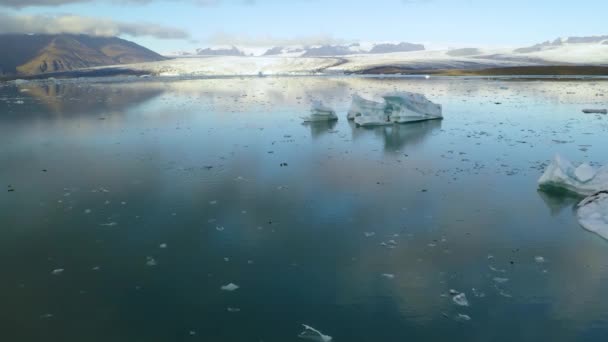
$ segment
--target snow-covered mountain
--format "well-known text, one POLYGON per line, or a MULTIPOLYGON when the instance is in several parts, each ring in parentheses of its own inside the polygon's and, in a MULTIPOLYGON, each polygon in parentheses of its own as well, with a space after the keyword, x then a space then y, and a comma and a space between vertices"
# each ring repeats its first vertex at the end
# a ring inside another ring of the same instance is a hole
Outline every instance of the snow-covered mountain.
POLYGON ((196 54, 200 56, 246 56, 245 52, 234 46, 229 47, 219 47, 203 48, 205 49, 200 48, 196 50, 196 54))
POLYGON ((378 54, 417 51, 425 50, 425 45, 402 42, 400 43, 372 43, 365 46, 359 43, 355 43, 346 45, 328 45, 306 46, 277 46, 264 49, 256 49, 262 51, 255 53, 250 49, 234 46, 217 46, 197 49, 195 53, 189 54, 185 52, 175 53, 171 53, 171 56, 186 56, 190 55, 211 56, 258 56, 303 57, 319 57, 342 56, 362 54, 378 54))

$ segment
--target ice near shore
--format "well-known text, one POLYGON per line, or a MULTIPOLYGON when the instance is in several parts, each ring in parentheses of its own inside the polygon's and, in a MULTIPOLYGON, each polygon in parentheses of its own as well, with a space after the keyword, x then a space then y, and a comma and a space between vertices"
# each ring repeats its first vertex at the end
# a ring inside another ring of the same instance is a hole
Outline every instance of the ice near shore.
POLYGON ((358 95, 354 95, 352 104, 347 117, 355 121, 358 126, 373 126, 415 122, 438 119, 443 119, 441 105, 434 103, 427 99, 424 95, 410 92, 395 92, 383 96, 383 102, 378 102, 367 100, 358 95))
POLYGON ((597 170, 585 163, 575 166, 569 161, 557 154, 553 160, 545 170, 538 182, 540 190, 569 192, 584 196, 589 196, 603 190, 608 190, 608 167, 605 166, 597 170))

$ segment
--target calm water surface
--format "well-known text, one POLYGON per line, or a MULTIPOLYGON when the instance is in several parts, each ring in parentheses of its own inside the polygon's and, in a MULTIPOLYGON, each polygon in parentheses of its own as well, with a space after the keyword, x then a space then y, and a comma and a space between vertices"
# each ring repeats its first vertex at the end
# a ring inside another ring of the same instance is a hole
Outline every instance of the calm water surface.
POLYGON ((572 212, 577 199, 557 197, 537 192, 536 181, 555 152, 576 161, 607 162, 608 122, 606 116, 581 114, 582 107, 607 107, 608 83, 601 81, 558 82, 444 79, 272 78, 235 79, 158 82, 68 82, 0 86, 0 223, 0 297, 0 341, 238 341, 271 342, 296 341, 304 323, 339 341, 605 341, 608 334, 608 242, 580 228, 572 212), (371 98, 393 90, 421 92, 444 107, 444 121, 369 129, 356 128, 344 118, 354 92, 371 98), (302 125, 300 117, 306 115, 313 99, 335 107, 341 118, 336 124, 302 125), (456 305, 449 290, 465 293, 469 306, 456 305), (234 292, 219 289, 230 282, 240 287, 234 292))

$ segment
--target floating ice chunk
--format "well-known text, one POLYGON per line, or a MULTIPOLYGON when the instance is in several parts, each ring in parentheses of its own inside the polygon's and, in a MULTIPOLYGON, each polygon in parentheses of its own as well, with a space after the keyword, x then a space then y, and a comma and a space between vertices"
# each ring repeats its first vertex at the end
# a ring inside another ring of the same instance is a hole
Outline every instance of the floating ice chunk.
POLYGON ((594 114, 592 113, 599 114, 608 114, 608 110, 606 109, 583 109, 582 112, 586 114, 594 114))
POLYGON ((463 314, 458 313, 456 317, 454 318, 458 321, 470 321, 471 319, 471 317, 469 315, 463 314))
POLYGON ((239 286, 233 283, 229 283, 229 284, 223 286, 222 285, 220 289, 224 291, 228 291, 231 292, 236 290, 239 289, 239 286))
POLYGON ((536 256, 535 258, 535 262, 540 263, 544 263, 545 261, 544 257, 540 256, 536 256))
POLYGON ((605 239, 608 239, 608 191, 601 191, 584 199, 578 205, 577 217, 580 225, 584 228, 599 235, 605 239))
POLYGON ((56 269, 51 272, 52 275, 59 275, 63 273, 64 271, 64 269, 58 268, 60 269, 56 269))
POLYGON ((378 102, 365 99, 360 96, 355 94, 352 99, 352 103, 347 115, 347 119, 353 120, 357 117, 362 115, 365 113, 383 113, 386 107, 386 103, 382 102, 378 102))
POLYGON ((452 299, 454 303, 461 306, 469 306, 469 303, 466 297, 466 295, 465 293, 461 293, 452 297, 452 299))
POLYGON ((365 237, 371 237, 375 235, 375 232, 364 232, 365 237))
POLYGON ((544 173, 538 181, 540 190, 558 190, 576 193, 581 195, 588 196, 602 190, 608 190, 608 168, 606 166, 596 170, 587 164, 582 164, 576 167, 567 160, 556 154, 554 159, 546 169, 544 173))
POLYGON ((312 107, 310 111, 310 115, 302 118, 304 122, 308 122, 329 121, 338 120, 338 117, 333 109, 323 105, 321 102, 315 102, 312 107))
POLYGON ((146 256, 146 265, 150 267, 155 266, 157 265, 156 260, 152 257, 148 256, 147 258, 146 256))
POLYGON ((303 324, 304 329, 298 336, 299 338, 306 339, 319 342, 328 342, 332 341, 332 337, 324 334, 310 326, 303 324))
POLYGON ((402 123, 413 122, 437 119, 443 119, 441 105, 434 103, 427 99, 424 95, 410 92, 396 92, 384 96, 387 106, 387 110, 390 114, 390 121, 396 123, 402 123))

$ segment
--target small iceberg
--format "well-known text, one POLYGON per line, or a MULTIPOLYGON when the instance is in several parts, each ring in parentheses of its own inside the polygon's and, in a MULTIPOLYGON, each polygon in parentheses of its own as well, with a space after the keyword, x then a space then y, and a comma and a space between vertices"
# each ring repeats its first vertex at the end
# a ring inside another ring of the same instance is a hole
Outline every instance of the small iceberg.
POLYGON ((577 217, 580 225, 587 230, 595 233, 608 240, 608 191, 601 191, 586 198, 578 204, 577 217))
POLYGON ((333 109, 323 105, 321 102, 314 102, 311 109, 311 113, 308 117, 303 117, 304 122, 310 122, 331 121, 338 120, 338 117, 333 109))
POLYGON ((322 334, 321 332, 307 325, 303 324, 304 329, 298 336, 299 338, 306 339, 319 342, 328 342, 332 341, 332 337, 327 335, 322 334))
POLYGON ((575 166, 569 161, 556 154, 554 159, 545 170, 538 182, 540 190, 570 192, 585 196, 589 196, 603 190, 608 190, 608 167, 605 166, 597 170, 587 164, 582 164, 575 166))
POLYGON ((348 119, 353 119, 358 126, 369 126, 388 125, 396 123, 407 123, 439 119, 443 118, 441 105, 433 103, 422 94, 407 92, 395 92, 383 96, 384 102, 377 102, 364 99, 358 95, 354 95, 352 104, 348 114, 348 119))
POLYGON ((387 106, 387 110, 390 114, 390 121, 396 123, 404 123, 438 119, 443 119, 441 105, 433 103, 421 94, 406 92, 397 92, 384 96, 387 106))

